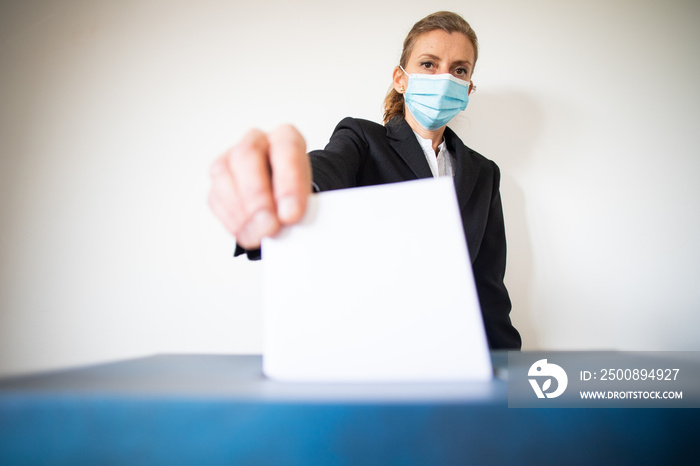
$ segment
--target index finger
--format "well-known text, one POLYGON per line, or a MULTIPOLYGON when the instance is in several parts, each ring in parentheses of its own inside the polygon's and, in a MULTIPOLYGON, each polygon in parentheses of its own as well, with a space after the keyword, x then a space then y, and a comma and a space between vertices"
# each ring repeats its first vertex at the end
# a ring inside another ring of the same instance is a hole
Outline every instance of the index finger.
POLYGON ((311 191, 311 168, 303 136, 292 125, 283 125, 268 134, 270 164, 272 175, 272 186, 277 209, 277 215, 280 221, 285 224, 291 224, 299 221, 306 210, 307 199, 311 191))

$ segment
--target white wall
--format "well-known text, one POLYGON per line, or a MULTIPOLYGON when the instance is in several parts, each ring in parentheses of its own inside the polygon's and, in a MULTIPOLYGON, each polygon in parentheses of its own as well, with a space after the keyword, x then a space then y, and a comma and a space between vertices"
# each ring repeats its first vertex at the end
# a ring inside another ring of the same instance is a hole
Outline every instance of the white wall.
POLYGON ((50 0, 0 4, 0 375, 164 352, 258 353, 261 348, 260 264, 230 258, 233 242, 207 211, 208 163, 251 126, 269 129, 282 122, 296 123, 313 149, 323 146, 338 120, 347 115, 380 120, 380 105, 406 33, 414 22, 438 8, 461 12, 478 32, 482 47, 474 81, 479 87, 466 113, 453 125, 467 144, 500 164, 509 246, 508 284, 514 301, 513 319, 524 336, 524 348, 567 349, 698 350, 700 243, 700 139, 699 33, 700 3, 693 1, 582 0, 568 1, 422 1, 286 2, 134 0, 117 2, 50 0))

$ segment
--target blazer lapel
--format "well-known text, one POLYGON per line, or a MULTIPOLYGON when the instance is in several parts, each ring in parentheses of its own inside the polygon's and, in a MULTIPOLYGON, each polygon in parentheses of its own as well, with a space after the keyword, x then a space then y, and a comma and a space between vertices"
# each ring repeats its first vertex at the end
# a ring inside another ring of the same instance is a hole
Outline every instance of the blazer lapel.
MULTIPOLYGON (((423 151, 412 129, 404 119, 397 117, 385 125, 389 142, 392 147, 411 169, 417 178, 429 178, 433 176, 423 151)), ((461 140, 448 126, 444 134, 448 150, 453 155, 455 163, 454 170, 454 182, 460 208, 463 212, 474 189, 481 169, 480 165, 474 157, 469 157, 468 150, 461 140)))
POLYGON ((449 152, 454 156, 455 165, 454 170, 454 181, 460 209, 464 212, 468 201, 475 187, 481 167, 475 158, 468 156, 467 149, 459 137, 448 127, 445 131, 444 135, 449 152))
POLYGON ((423 151, 416 137, 408 123, 402 118, 395 118, 386 125, 387 134, 390 144, 418 178, 430 178, 433 176, 423 151))

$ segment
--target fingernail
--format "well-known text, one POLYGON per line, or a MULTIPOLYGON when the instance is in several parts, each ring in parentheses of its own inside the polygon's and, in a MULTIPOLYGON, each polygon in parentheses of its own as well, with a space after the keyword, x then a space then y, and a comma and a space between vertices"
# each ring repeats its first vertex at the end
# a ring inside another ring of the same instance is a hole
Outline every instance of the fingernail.
POLYGON ((277 205, 277 210, 279 218, 283 221, 287 222, 291 221, 296 220, 299 210, 299 203, 295 198, 291 196, 287 196, 282 198, 278 200, 277 205))
POLYGON ((276 228, 278 223, 276 219, 268 210, 264 209, 259 211, 252 217, 248 231, 254 236, 261 238, 270 234, 273 233, 276 228))

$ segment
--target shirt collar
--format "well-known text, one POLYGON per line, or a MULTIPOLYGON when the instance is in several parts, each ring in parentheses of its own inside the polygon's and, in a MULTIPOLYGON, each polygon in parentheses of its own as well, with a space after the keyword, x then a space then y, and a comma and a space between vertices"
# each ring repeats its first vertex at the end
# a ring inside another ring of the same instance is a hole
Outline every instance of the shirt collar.
MULTIPOLYGON (((436 154, 433 150, 432 145, 432 140, 423 138, 419 133, 413 131, 418 141, 426 155, 430 154, 432 156, 436 156, 436 154)), ((438 154, 444 150, 445 150, 445 140, 444 135, 441 142, 438 146, 438 154)))

